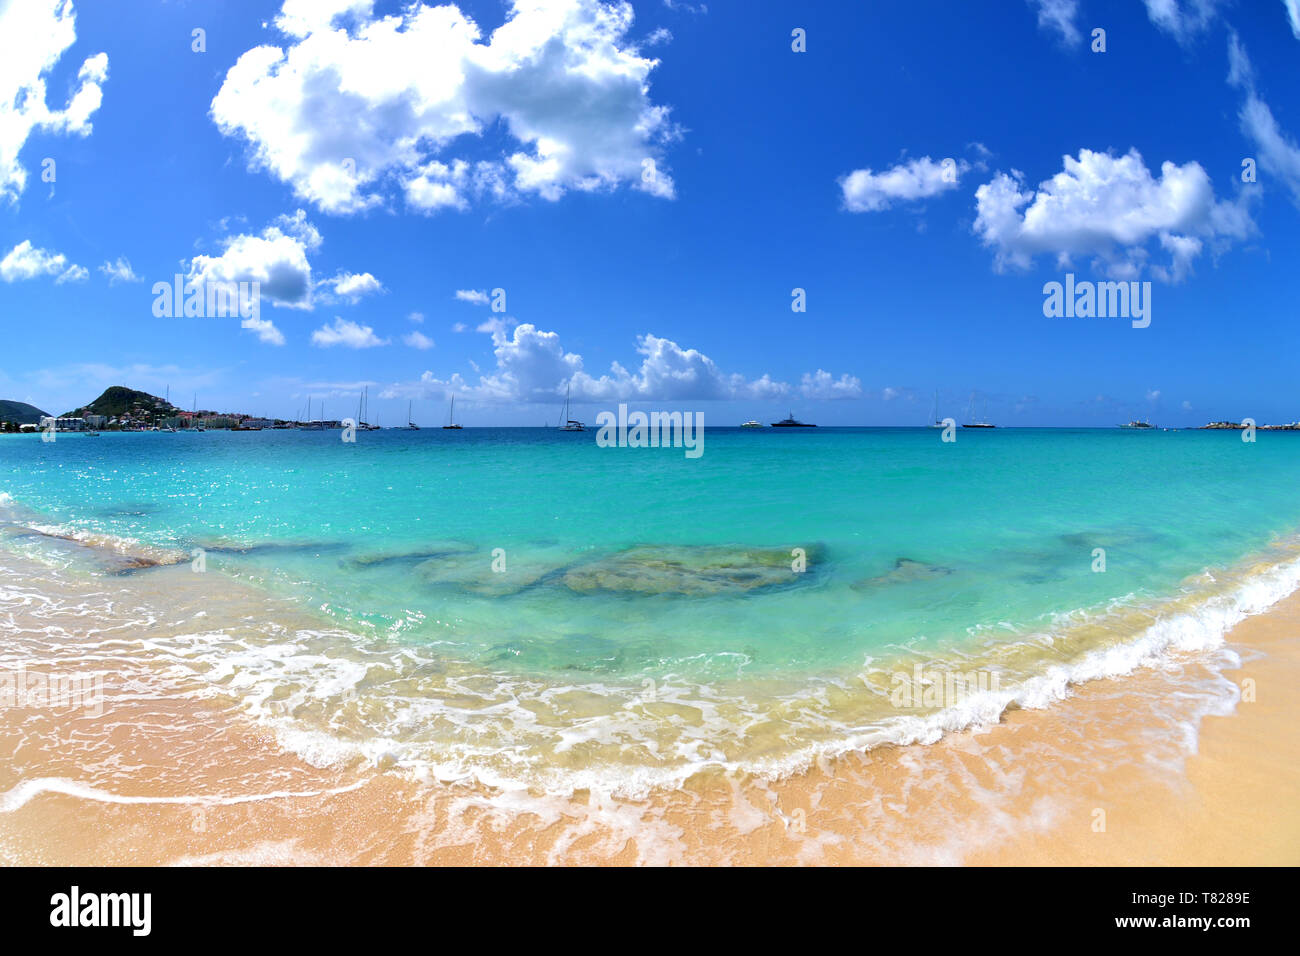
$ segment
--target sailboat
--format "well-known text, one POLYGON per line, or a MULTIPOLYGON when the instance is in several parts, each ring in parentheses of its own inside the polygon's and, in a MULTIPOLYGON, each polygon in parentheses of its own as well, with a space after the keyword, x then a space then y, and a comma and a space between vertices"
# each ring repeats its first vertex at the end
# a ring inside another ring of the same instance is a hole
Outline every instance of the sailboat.
POLYGON ((419 430, 421 427, 414 423, 412 419, 412 408, 413 402, 408 401, 408 425, 405 427, 409 430, 419 430))
POLYGON ((938 393, 936 389, 934 396, 934 403, 932 415, 932 421, 931 428, 944 428, 945 424, 943 420, 939 419, 939 412, 938 393))
POLYGON ((995 428, 996 426, 987 420, 987 398, 985 402, 985 414, 977 421, 974 416, 976 393, 972 391, 970 405, 968 412, 968 422, 962 425, 963 428, 995 428))
MULTIPOLYGON (((368 398, 368 385, 363 389, 363 413, 359 415, 359 428, 365 431, 380 430, 380 426, 376 423, 369 423, 365 420, 369 413, 368 398)), ((408 407, 408 421, 410 419, 408 407)))
POLYGON ((309 397, 307 405, 306 420, 301 427, 304 430, 311 430, 315 431, 324 429, 323 423, 311 420, 311 398, 309 397))
POLYGON ((454 422, 454 393, 451 398, 448 423, 441 427, 445 430, 459 430, 463 426, 454 422))
POLYGON ((580 421, 569 418, 570 396, 570 386, 566 386, 566 397, 562 419, 562 423, 559 427, 559 430, 569 432, 580 432, 585 431, 585 425, 580 421))

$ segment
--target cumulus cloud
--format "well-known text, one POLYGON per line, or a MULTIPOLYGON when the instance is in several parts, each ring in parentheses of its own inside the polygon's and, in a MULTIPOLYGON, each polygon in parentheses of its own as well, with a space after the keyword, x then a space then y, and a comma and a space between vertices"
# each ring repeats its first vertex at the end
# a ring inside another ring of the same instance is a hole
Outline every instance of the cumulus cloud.
POLYGON ((420 332, 413 331, 403 336, 402 341, 410 347, 422 350, 427 350, 433 348, 435 344, 434 340, 420 332))
MULTIPOLYGON (((860 379, 843 373, 837 380, 830 372, 819 369, 814 373, 804 373, 799 390, 805 398, 828 400, 860 397, 862 393, 860 379)), ((885 400, 890 400, 898 395, 896 389, 886 388, 882 394, 885 400)))
POLYGON ((108 277, 110 286, 122 282, 141 282, 141 277, 135 274, 129 261, 124 257, 120 257, 114 262, 105 261, 97 270, 108 277))
POLYGON ((408 314, 407 318, 410 322, 418 324, 423 324, 425 317, 421 312, 416 311, 408 314))
POLYGON ((1036 8, 1039 28, 1056 32, 1063 43, 1070 45, 1077 44, 1082 36, 1075 23, 1078 10, 1078 0, 1028 0, 1036 8))
POLYGON ((306 309, 312 308, 312 269, 307 255, 321 245, 321 234, 306 220, 304 211, 298 210, 294 216, 280 216, 259 235, 241 234, 223 240, 224 252, 219 256, 196 255, 191 261, 187 283, 253 281, 260 283, 260 297, 274 305, 306 309))
POLYGON ((76 40, 75 11, 70 0, 23 0, 0 4, 0 200, 16 201, 26 187, 28 172, 19 164, 18 155, 32 133, 37 131, 87 136, 92 130, 90 118, 102 103, 102 87, 108 76, 108 56, 100 52, 82 61, 72 94, 62 109, 51 109, 46 101, 46 77, 76 40))
POLYGON ((271 320, 254 316, 241 320, 241 327, 255 332, 259 340, 264 343, 279 346, 284 346, 286 340, 282 333, 275 326, 271 320))
POLYGON ((320 232, 306 217, 306 213, 300 209, 291 215, 281 215, 259 234, 239 234, 222 239, 223 252, 218 256, 198 255, 190 261, 187 283, 214 282, 258 282, 261 300, 277 306, 310 310, 318 303, 333 305, 342 302, 357 303, 363 296, 386 291, 378 279, 368 272, 356 273, 344 270, 332 277, 314 281, 309 255, 317 251, 323 242, 320 232))
POLYGON ((252 165, 289 184, 300 198, 327 212, 348 213, 386 204, 398 193, 409 207, 422 212, 462 208, 483 197, 506 199, 534 194, 555 201, 570 190, 609 190, 623 184, 667 199, 674 195, 674 182, 664 163, 664 146, 681 135, 665 108, 650 101, 650 75, 659 61, 642 56, 627 36, 634 19, 630 3, 595 0, 512 0, 504 23, 485 38, 477 23, 453 4, 430 6, 417 1, 393 15, 375 17, 371 0, 287 0, 274 24, 284 38, 281 46, 266 44, 245 52, 230 69, 211 105, 211 116, 222 133, 248 141, 252 165), (497 154, 482 157, 483 143, 508 140, 497 154))
POLYGON ((938 162, 926 156, 890 168, 878 173, 868 169, 856 170, 839 179, 845 209, 852 212, 873 212, 888 209, 894 201, 909 201, 931 197, 957 188, 960 176, 971 168, 964 160, 945 159, 938 162))
POLYGON ((489 297, 486 291, 480 290, 457 290, 454 295, 455 299, 477 305, 485 305, 489 303, 489 297))
POLYGON ((1254 226, 1243 204, 1216 200, 1209 177, 1199 163, 1162 163, 1159 178, 1153 176, 1135 149, 1119 157, 1082 148, 1078 157, 1064 156, 1064 170, 1032 190, 1024 186, 1024 175, 1014 170, 1010 176, 1002 172, 976 190, 977 211, 974 230, 995 253, 995 269, 1028 269, 1039 254, 1053 255, 1059 267, 1069 267, 1076 256, 1093 257, 1093 268, 1119 280, 1139 276, 1149 257, 1148 243, 1154 240, 1170 257, 1169 265, 1152 266, 1152 274, 1165 281, 1181 281, 1206 241, 1225 244, 1248 235, 1254 226))
POLYGON ((822 370, 804 376, 801 385, 796 388, 765 375, 755 379, 722 371, 712 359, 695 349, 683 348, 671 340, 646 333, 637 338, 640 365, 633 372, 615 361, 604 375, 589 375, 579 354, 564 350, 558 334, 525 323, 508 330, 502 325, 491 330, 496 366, 471 383, 458 374, 444 380, 427 371, 417 382, 391 385, 382 397, 430 397, 453 392, 473 400, 494 403, 551 403, 570 391, 574 400, 590 402, 652 401, 667 402, 781 398, 796 394, 812 398, 835 399, 861 396, 859 380, 844 374, 838 379, 822 370))
POLYGON ((1255 146, 1259 168, 1269 179, 1283 183, 1290 192, 1296 205, 1300 207, 1300 146, 1280 128, 1270 108, 1257 93, 1253 68, 1244 47, 1235 32, 1229 36, 1229 84, 1244 91, 1246 98, 1239 114, 1241 129, 1255 146))
POLYGON ((378 338, 372 327, 363 325, 337 317, 332 324, 327 324, 313 331, 311 338, 312 344, 321 347, 332 347, 338 345, 354 349, 370 348, 389 344, 389 340, 378 338))
POLYGON ((1285 9, 1287 14, 1289 24, 1296 39, 1300 40, 1300 0, 1282 0, 1285 9))
POLYGON ((495 336, 500 333, 504 332, 515 324, 514 320, 507 317, 494 316, 485 320, 477 325, 475 331, 495 336))
POLYGON ((341 272, 333 278, 321 280, 318 287, 332 292, 332 296, 327 295, 323 300, 328 303, 336 298, 356 303, 364 296, 385 291, 381 283, 370 273, 355 274, 350 272, 341 272))
POLYGON ((89 273, 84 267, 69 263, 65 255, 33 246, 30 240, 22 240, 0 260, 0 281, 10 283, 54 275, 57 284, 85 281, 89 273))

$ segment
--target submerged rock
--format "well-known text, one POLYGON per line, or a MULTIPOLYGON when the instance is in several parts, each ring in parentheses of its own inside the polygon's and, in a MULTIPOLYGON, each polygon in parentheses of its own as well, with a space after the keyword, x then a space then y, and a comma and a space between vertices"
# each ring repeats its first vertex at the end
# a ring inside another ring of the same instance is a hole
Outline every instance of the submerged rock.
POLYGON ((454 541, 427 543, 416 550, 371 552, 362 554, 340 561, 341 566, 362 569, 392 564, 415 563, 452 555, 471 553, 476 550, 475 545, 454 541))
POLYGON ((855 582, 850 586, 855 590, 867 590, 945 577, 954 573, 954 569, 917 561, 901 556, 896 561, 893 569, 885 574, 855 582))
POLYGON ((798 585, 823 557, 825 551, 819 544, 803 548, 807 568, 802 574, 793 570, 797 559, 792 549, 776 548, 705 546, 639 546, 571 568, 563 575, 562 584, 577 593, 589 593, 602 591, 635 594, 676 594, 696 596, 747 592, 760 589, 798 585))
POLYGON ((350 546, 344 542, 305 542, 277 541, 248 544, 233 543, 225 541, 196 542, 195 546, 208 553, 245 555, 250 556, 286 553, 327 553, 348 550, 350 546))
POLYGON ((469 552, 447 552, 420 562, 412 569, 427 584, 438 587, 452 587, 472 593, 488 596, 508 596, 530 587, 561 570, 569 562, 566 556, 508 550, 499 558, 489 550, 474 550, 469 552))

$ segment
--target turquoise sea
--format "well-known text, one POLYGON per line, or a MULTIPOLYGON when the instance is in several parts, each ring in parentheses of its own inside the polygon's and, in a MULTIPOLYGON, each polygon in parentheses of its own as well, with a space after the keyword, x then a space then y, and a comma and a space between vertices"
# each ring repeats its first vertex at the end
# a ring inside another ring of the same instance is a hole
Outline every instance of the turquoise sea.
POLYGON ((241 614, 202 621, 168 665, 189 667, 296 750, 322 762, 355 752, 439 776, 562 788, 599 785, 632 792, 679 782, 709 762, 782 773, 827 752, 919 739, 998 713, 1012 702, 1039 706, 1074 680, 1128 670, 1166 651, 1212 646, 1232 623, 1296 587, 1300 434, 1262 432, 1249 444, 1237 432, 1038 429, 961 430, 950 444, 934 429, 709 429, 698 460, 678 449, 600 448, 592 430, 486 429, 361 432, 348 444, 334 431, 159 433, 0 437, 0 554, 46 555, 70 581, 138 582, 149 600, 165 600, 166 589, 146 585, 151 576, 201 571, 214 595, 239 594, 241 614), (900 708, 895 691, 919 667, 997 675, 985 693, 900 708), (64 535, 90 546, 69 554, 64 535))

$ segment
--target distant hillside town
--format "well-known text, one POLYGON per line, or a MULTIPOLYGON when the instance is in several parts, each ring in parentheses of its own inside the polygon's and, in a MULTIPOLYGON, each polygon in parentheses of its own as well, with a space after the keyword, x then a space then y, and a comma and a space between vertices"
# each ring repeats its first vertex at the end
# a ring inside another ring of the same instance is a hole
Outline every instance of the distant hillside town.
MULTIPOLYGON (((0 402, 0 432, 38 431, 52 422, 56 431, 93 431, 236 430, 259 430, 265 428, 290 428, 308 424, 276 419, 267 419, 243 413, 203 409, 181 410, 164 398, 122 386, 112 386, 87 405, 53 416, 31 405, 17 402, 0 402)), ((320 423, 320 427, 340 427, 340 423, 320 423)))

